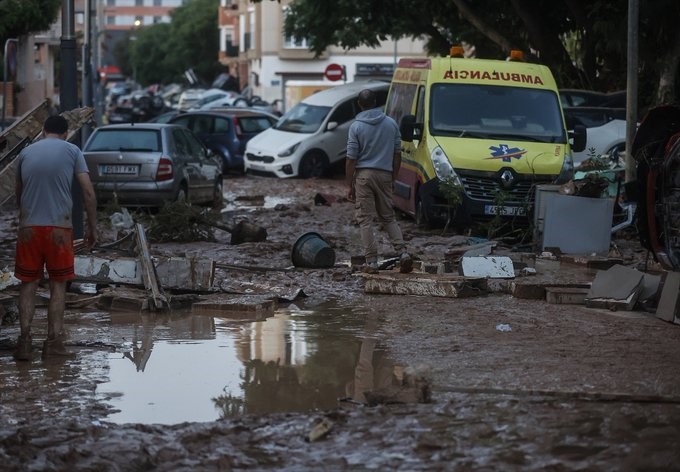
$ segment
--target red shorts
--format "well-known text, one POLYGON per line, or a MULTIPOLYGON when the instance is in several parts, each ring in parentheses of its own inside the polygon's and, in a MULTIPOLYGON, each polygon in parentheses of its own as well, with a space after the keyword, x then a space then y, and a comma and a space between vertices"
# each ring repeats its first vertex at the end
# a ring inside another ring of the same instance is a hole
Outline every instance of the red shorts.
POLYGON ((72 229, 50 226, 30 226, 21 228, 18 232, 16 252, 15 275, 20 281, 29 282, 40 279, 43 274, 43 267, 46 266, 49 278, 56 281, 65 281, 75 278, 74 267, 74 257, 72 237, 72 229))

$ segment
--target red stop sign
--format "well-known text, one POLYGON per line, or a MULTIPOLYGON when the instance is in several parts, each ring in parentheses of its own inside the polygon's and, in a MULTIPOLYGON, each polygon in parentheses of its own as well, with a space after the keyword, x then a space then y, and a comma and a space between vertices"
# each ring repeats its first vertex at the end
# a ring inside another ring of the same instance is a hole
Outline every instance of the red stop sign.
POLYGON ((324 75, 328 80, 332 81, 336 81, 342 79, 344 75, 344 69, 342 65, 335 63, 331 63, 325 68, 324 75))

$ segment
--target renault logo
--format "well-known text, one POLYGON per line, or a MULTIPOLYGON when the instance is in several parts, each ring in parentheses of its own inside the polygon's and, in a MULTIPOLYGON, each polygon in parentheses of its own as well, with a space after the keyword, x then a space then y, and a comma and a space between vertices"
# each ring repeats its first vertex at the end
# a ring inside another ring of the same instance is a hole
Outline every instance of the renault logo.
POLYGON ((514 180, 514 176, 511 170, 504 170, 500 177, 502 184, 503 188, 509 188, 512 184, 514 180))

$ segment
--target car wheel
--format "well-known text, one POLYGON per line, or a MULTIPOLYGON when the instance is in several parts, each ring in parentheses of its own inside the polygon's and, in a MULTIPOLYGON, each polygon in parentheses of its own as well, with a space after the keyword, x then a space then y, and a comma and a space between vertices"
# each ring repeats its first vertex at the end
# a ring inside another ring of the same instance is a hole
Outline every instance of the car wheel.
POLYGON ((223 201, 224 197, 223 192, 223 180, 221 176, 215 183, 213 194, 213 209, 220 210, 223 206, 223 201))
POLYGON ((326 172, 328 165, 328 160, 326 156, 319 152, 313 152, 304 156, 300 164, 298 175, 302 178, 322 177, 326 172))
POLYGON ((180 202, 184 202, 188 203, 188 193, 187 189, 186 184, 181 184, 180 187, 177 192, 175 197, 175 201, 180 202))

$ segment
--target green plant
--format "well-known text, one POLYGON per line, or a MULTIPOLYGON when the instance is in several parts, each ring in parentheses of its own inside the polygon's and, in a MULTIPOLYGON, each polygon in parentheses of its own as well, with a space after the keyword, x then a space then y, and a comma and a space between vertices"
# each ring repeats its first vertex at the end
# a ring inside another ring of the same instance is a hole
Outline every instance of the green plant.
POLYGON ((464 190, 458 181, 451 177, 439 182, 439 190, 446 199, 447 201, 447 220, 443 232, 446 232, 450 224, 455 218, 458 209, 463 202, 464 190))

